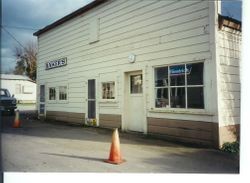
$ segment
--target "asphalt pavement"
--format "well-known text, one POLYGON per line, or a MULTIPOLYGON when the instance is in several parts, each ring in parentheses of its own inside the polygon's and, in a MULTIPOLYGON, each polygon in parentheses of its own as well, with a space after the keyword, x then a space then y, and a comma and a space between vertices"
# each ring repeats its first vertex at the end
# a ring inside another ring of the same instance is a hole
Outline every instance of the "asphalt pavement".
POLYGON ((113 172, 134 173, 231 173, 235 174, 239 173, 239 160, 237 156, 214 149, 184 146, 186 145, 168 142, 165 140, 156 139, 140 134, 135 134, 119 132, 122 157, 127 161, 119 165, 115 165, 104 162, 109 156, 112 132, 111 130, 89 127, 71 125, 63 122, 47 121, 39 121, 32 111, 27 110, 20 113, 21 128, 11 128, 14 121, 14 116, 3 115, 1 119, 2 133, 2 168, 4 172, 90 172, 101 173, 113 172))

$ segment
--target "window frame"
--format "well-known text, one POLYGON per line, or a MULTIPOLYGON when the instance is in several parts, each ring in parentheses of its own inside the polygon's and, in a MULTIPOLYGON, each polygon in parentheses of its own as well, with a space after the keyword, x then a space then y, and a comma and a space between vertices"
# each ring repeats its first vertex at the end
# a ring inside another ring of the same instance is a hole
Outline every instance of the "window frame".
POLYGON ((117 97, 116 96, 116 82, 114 81, 102 81, 101 84, 101 92, 100 99, 103 101, 115 101, 117 97), (103 98, 103 84, 108 84, 109 83, 114 83, 114 90, 113 88, 114 95, 113 93, 114 98, 103 98))
POLYGON ((117 79, 113 78, 115 79, 104 79, 100 81, 99 82, 99 91, 96 93, 98 93, 98 97, 96 97, 100 100, 97 102, 102 103, 115 103, 119 102, 117 100, 118 95, 116 94, 118 94, 118 90, 116 89, 118 89, 117 85, 118 85, 117 79), (103 99, 102 97, 103 91, 103 87, 102 89, 103 85, 101 84, 105 83, 109 83, 112 82, 114 83, 114 99, 103 99))
POLYGON ((63 103, 63 102, 67 102, 68 100, 68 86, 66 85, 59 85, 58 88, 58 102, 63 103), (61 87, 65 87, 66 89, 66 99, 65 100, 61 99, 60 98, 60 89, 61 87))
POLYGON ((200 60, 201 61, 195 62, 176 63, 163 65, 158 65, 153 67, 153 89, 152 91, 153 93, 151 109, 155 111, 184 111, 186 112, 191 111, 189 112, 196 111, 204 112, 206 111, 206 107, 205 82, 205 62, 200 60), (197 64, 199 63, 203 63, 203 74, 202 72, 203 78, 203 84, 201 85, 188 85, 187 80, 187 74, 185 71, 185 84, 180 86, 171 86, 170 75, 170 68, 171 66, 184 65, 186 70, 188 64, 197 64), (203 108, 188 108, 188 96, 187 92, 188 88, 203 88, 203 108), (182 108, 171 107, 171 89, 174 88, 185 88, 185 106, 186 107, 182 108), (155 85, 156 79, 156 69, 159 68, 164 68, 162 67, 167 67, 168 69, 168 82, 166 86, 162 86, 156 87, 156 83, 155 85), (157 97, 156 92, 157 89, 165 89, 163 88, 167 88, 168 94, 168 106, 166 107, 156 107, 156 101, 157 97))
POLYGON ((48 101, 51 103, 55 103, 57 100, 57 87, 55 86, 48 86, 48 101), (50 89, 53 88, 55 89, 55 99, 51 100, 50 97, 50 89))

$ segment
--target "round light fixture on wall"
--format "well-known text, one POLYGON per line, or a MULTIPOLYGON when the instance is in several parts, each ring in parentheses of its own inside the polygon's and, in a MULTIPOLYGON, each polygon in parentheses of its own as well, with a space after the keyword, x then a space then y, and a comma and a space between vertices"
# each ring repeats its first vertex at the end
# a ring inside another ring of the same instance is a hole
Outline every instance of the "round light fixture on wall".
POLYGON ((135 62, 136 56, 135 54, 129 54, 128 58, 129 62, 130 63, 134 63, 135 62))

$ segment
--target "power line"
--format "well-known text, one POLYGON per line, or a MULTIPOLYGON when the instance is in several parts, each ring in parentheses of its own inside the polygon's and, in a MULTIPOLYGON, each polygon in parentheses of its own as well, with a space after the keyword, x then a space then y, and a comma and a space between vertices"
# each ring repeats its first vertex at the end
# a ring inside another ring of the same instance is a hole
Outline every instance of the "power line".
MULTIPOLYGON (((1 28, 13 39, 27 52, 28 52, 27 48, 24 46, 23 46, 21 42, 17 40, 13 34, 11 34, 7 29, 6 31, 6 27, 5 29, 1 24, 1 28)), ((32 55, 31 56, 36 59, 36 57, 32 55)))
POLYGON ((1 28, 13 39, 23 48, 26 49, 15 37, 16 36, 14 36, 7 30, 1 25, 1 28))
POLYGON ((18 29, 31 30, 35 30, 33 31, 38 30, 40 29, 36 28, 26 27, 18 26, 4 25, 1 26, 8 28, 18 29))

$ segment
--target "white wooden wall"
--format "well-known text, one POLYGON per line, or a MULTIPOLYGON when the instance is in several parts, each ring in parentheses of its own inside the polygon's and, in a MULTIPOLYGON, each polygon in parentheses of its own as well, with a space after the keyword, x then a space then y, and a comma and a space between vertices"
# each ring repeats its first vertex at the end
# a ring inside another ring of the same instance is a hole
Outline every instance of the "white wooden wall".
POLYGON ((36 83, 30 82, 32 81, 22 80, 9 80, 1 79, 1 88, 5 88, 8 89, 11 95, 14 95, 17 100, 22 101, 28 103, 36 103, 36 83), (28 93, 23 93, 23 87, 28 87, 33 91, 28 93), (21 87, 21 93, 16 93, 16 86, 18 83, 21 87))
POLYGON ((180 114, 176 113, 162 113, 152 112, 147 115, 151 117, 157 116, 173 118, 210 121, 214 121, 211 116, 204 113, 216 113, 210 92, 210 86, 213 82, 210 77, 210 69, 214 63, 212 61, 209 42, 211 38, 209 32, 209 1, 164 1, 152 0, 148 1, 134 0, 112 0, 99 6, 82 15, 75 18, 39 36, 38 73, 38 83, 48 86, 58 86, 66 83, 69 87, 69 99, 67 103, 50 103, 46 104, 47 110, 51 111, 86 112, 86 100, 87 92, 86 81, 93 78, 97 78, 97 91, 101 91, 100 82, 112 74, 112 79, 116 79, 117 95, 117 100, 111 103, 99 102, 98 109, 101 114, 122 114, 123 80, 122 81, 124 71, 142 69, 145 74, 145 88, 148 92, 146 95, 146 106, 149 111, 153 104, 154 91, 152 89, 155 83, 152 79, 153 73, 153 66, 160 65, 191 62, 198 61, 204 61, 205 65, 205 100, 206 110, 203 114, 195 113, 180 114), (94 43, 89 44, 90 34, 90 22, 99 18, 99 41, 94 43), (68 57, 68 65, 64 67, 49 70, 45 71, 45 63, 63 57, 68 57), (128 55, 133 52, 136 56, 136 62, 133 64, 128 63, 128 55))
POLYGON ((219 51, 220 59, 218 63, 219 65, 219 74, 220 82, 218 85, 220 91, 219 98, 219 106, 220 126, 234 125, 240 123, 240 77, 241 47, 241 32, 237 31, 224 27, 219 33, 219 51))

